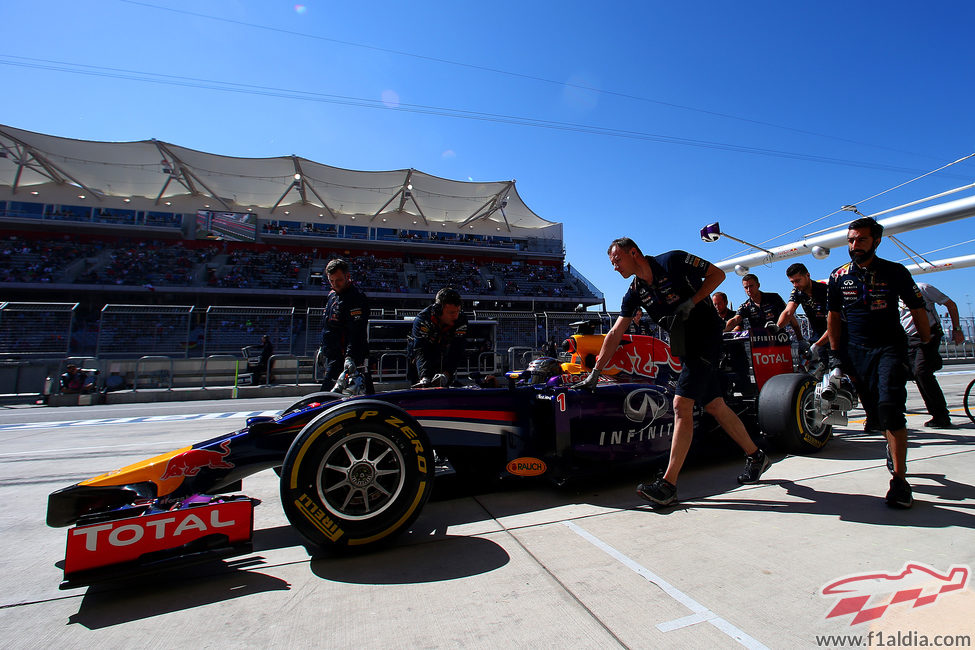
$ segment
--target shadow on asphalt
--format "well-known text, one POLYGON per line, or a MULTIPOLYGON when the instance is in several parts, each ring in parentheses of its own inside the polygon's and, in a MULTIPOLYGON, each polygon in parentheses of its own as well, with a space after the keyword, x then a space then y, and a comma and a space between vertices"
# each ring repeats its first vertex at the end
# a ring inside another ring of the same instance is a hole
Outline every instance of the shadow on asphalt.
POLYGON ((76 624, 94 630, 171 613, 193 609, 200 606, 231 600, 263 592, 289 590, 291 586, 288 582, 272 576, 242 569, 254 562, 254 557, 236 561, 218 562, 181 569, 137 581, 121 582, 89 587, 76 614, 69 617, 68 624, 76 624))

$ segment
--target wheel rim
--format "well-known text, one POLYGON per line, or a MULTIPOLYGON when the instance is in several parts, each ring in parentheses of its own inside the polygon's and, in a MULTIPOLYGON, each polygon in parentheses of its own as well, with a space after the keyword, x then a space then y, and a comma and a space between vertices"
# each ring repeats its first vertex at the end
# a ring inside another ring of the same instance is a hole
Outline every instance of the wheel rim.
POLYGON ((829 430, 829 426, 824 423, 822 416, 817 407, 817 400, 815 386, 809 386, 803 395, 799 411, 799 416, 801 420, 801 427, 806 431, 814 438, 821 439, 826 436, 829 430))
POLYGON ((346 520, 363 520, 379 515, 394 504, 402 490, 406 479, 404 458, 398 447, 386 436, 377 432, 360 432, 338 441, 327 450, 318 468, 316 486, 319 498, 329 512, 346 520))

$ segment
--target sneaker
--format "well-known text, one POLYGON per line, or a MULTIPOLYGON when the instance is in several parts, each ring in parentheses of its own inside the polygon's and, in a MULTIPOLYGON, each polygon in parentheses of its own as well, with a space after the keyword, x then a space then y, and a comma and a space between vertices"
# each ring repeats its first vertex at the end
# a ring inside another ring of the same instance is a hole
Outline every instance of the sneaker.
POLYGON ((677 502, 677 493, 676 486, 672 484, 661 477, 656 479, 651 483, 642 483, 637 486, 637 494, 646 500, 661 506, 670 505, 677 502))
POLYGON ((745 467, 743 471, 737 478, 739 484, 749 484, 756 483, 764 472, 770 467, 771 463, 765 452, 760 449, 753 454, 745 457, 745 467))
POLYGON ((939 429, 953 429, 957 427, 950 421, 950 418, 932 418, 924 423, 924 426, 927 427, 939 429))
POLYGON ((886 466, 890 474, 894 476, 894 463, 889 445, 889 443, 886 447, 886 466))
POLYGON ((911 507, 913 503, 912 490, 910 485, 903 477, 893 476, 890 481, 890 486, 886 498, 887 505, 893 508, 907 509, 911 507))
POLYGON ((874 422, 869 419, 865 421, 863 429, 865 433, 866 432, 880 433, 884 432, 884 429, 880 428, 880 426, 874 422))

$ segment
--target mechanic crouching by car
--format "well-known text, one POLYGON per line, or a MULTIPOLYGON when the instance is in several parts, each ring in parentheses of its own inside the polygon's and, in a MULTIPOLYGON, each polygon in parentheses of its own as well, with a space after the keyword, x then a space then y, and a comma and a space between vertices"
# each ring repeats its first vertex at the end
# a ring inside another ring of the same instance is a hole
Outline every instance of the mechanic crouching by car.
POLYGON ((464 345, 468 332, 468 318, 462 311, 462 298, 454 288, 444 287, 436 295, 435 302, 420 312, 414 320, 407 347, 408 364, 407 369, 408 379, 414 387, 447 386, 453 383, 457 369, 464 355, 464 345))
POLYGON ((321 388, 324 391, 331 391, 342 372, 347 369, 353 370, 358 366, 363 366, 369 353, 367 335, 369 312, 368 298, 351 279, 347 261, 340 259, 332 259, 326 267, 326 274, 331 290, 327 297, 323 314, 320 358, 324 363, 325 375, 321 388))
POLYGON ((754 444, 741 420, 723 400, 718 368, 723 326, 709 295, 725 278, 725 272, 705 260, 678 249, 655 256, 644 256, 633 239, 625 237, 613 241, 608 251, 611 264, 624 278, 634 277, 623 299, 620 315, 604 339, 590 375, 576 386, 591 389, 596 387, 602 370, 614 355, 636 309, 642 308, 650 318, 670 333, 672 351, 679 356, 682 364, 673 405, 675 418, 669 463, 663 476, 651 482, 638 485, 637 495, 657 505, 664 506, 677 502, 677 479, 690 447, 694 432, 693 413, 695 403, 699 403, 746 453, 745 469, 737 478, 740 484, 755 483, 771 463, 766 454, 754 444))
POLYGON ((910 312, 921 343, 926 344, 930 339, 929 325, 923 299, 909 272, 903 265, 877 257, 875 253, 883 235, 883 227, 869 216, 853 220, 848 227, 848 251, 852 261, 831 272, 828 287, 828 337, 831 348, 830 367, 847 373, 853 381, 869 419, 873 418, 885 435, 888 443, 889 465, 892 476, 886 496, 887 506, 898 508, 910 508, 913 502, 912 489, 906 479, 907 434, 905 413, 907 393, 907 337, 899 318, 898 299, 902 300, 910 312))

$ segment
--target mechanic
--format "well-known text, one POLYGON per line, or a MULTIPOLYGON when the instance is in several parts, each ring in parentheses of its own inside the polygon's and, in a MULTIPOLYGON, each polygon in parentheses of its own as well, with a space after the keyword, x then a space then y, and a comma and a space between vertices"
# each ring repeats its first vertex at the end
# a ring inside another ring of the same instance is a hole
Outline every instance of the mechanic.
POLYGON ((870 217, 862 217, 850 222, 848 229, 848 251, 852 261, 831 272, 828 287, 828 336, 831 348, 830 369, 845 371, 854 382, 868 416, 873 413, 887 440, 892 476, 885 502, 892 508, 910 508, 913 502, 912 489, 906 478, 907 433, 905 416, 906 400, 907 337, 899 319, 898 298, 902 299, 910 311, 921 342, 925 344, 930 341, 930 332, 923 299, 909 272, 903 265, 877 257, 876 251, 881 242, 884 227, 870 217))
POLYGON ((633 313, 632 320, 628 328, 626 333, 633 335, 649 335, 651 332, 648 323, 641 321, 643 313, 642 309, 638 308, 633 313))
POLYGON ((263 383, 260 380, 264 377, 265 382, 270 379, 268 370, 268 364, 270 359, 273 354, 273 347, 269 335, 266 334, 262 336, 261 345, 261 354, 254 372, 255 385, 263 383), (267 373, 268 376, 263 376, 267 373))
POLYGON ((89 377, 86 371, 78 368, 75 364, 68 364, 65 372, 61 374, 59 380, 61 392, 67 394, 73 394, 88 393, 94 390, 94 383, 89 377))
POLYGON ((917 282, 917 286, 924 300, 929 325, 930 339, 928 343, 922 343, 909 310, 901 303, 900 314, 901 322, 908 336, 908 350, 909 368, 927 409, 932 418, 924 423, 925 426, 940 429, 950 429, 955 428, 951 421, 944 394, 934 374, 944 366, 940 353, 940 346, 944 333, 935 304, 943 305, 947 310, 952 323, 952 341, 958 345, 964 342, 957 305, 945 294, 929 283, 917 282))
POLYGON ((771 463, 766 454, 754 444, 737 414, 729 408, 723 399, 718 370, 722 336, 722 324, 709 295, 725 278, 725 272, 705 260, 678 249, 655 256, 644 256, 633 239, 623 237, 613 241, 608 250, 609 258, 615 270, 625 278, 635 276, 623 299, 619 317, 605 338, 590 375, 576 386, 594 390, 603 369, 615 353, 636 309, 642 307, 650 318, 670 333, 672 350, 681 358, 683 367, 678 379, 673 405, 675 418, 669 463, 663 476, 637 487, 638 496, 663 507, 677 501, 676 487, 678 476, 689 450, 694 430, 693 415, 695 403, 700 403, 746 453, 745 469, 737 478, 740 484, 755 483, 771 463))
POLYGON ((407 348, 408 364, 407 369, 409 381, 418 387, 450 385, 454 381, 456 370, 464 355, 464 347, 468 331, 468 318, 462 311, 462 300, 458 290, 446 286, 436 293, 435 302, 420 312, 414 320, 407 348))
POLYGON ((321 391, 331 391, 343 370, 365 365, 369 353, 367 335, 369 312, 368 298, 351 279, 348 262, 341 259, 332 259, 326 267, 326 274, 331 290, 327 297, 323 317, 320 358, 324 359, 325 377, 321 387, 321 391))
POLYGON ((734 317, 735 314, 733 309, 729 302, 727 295, 723 292, 717 291, 712 296, 712 301, 719 316, 726 324, 728 320, 734 317))
MULTIPOLYGON (((811 345, 809 350, 814 361, 822 359, 828 368, 827 301, 828 287, 826 283, 812 280, 807 267, 801 263, 794 263, 787 268, 786 274, 793 287, 787 305, 777 320, 777 326, 782 327, 791 323, 797 323, 795 316, 798 306, 802 306, 809 323, 811 345)), ((802 336, 797 325, 793 325, 797 333, 797 337, 802 341, 802 336)))
MULTIPOLYGON (((742 276, 742 282, 747 298, 739 307, 735 316, 726 322, 725 331, 743 329, 764 328, 769 322, 776 323, 780 315, 785 310, 785 303, 780 295, 776 293, 759 291, 760 283, 756 275, 750 273, 742 276)), ((802 336, 799 330, 798 321, 793 317, 791 321, 798 338, 802 336)))

